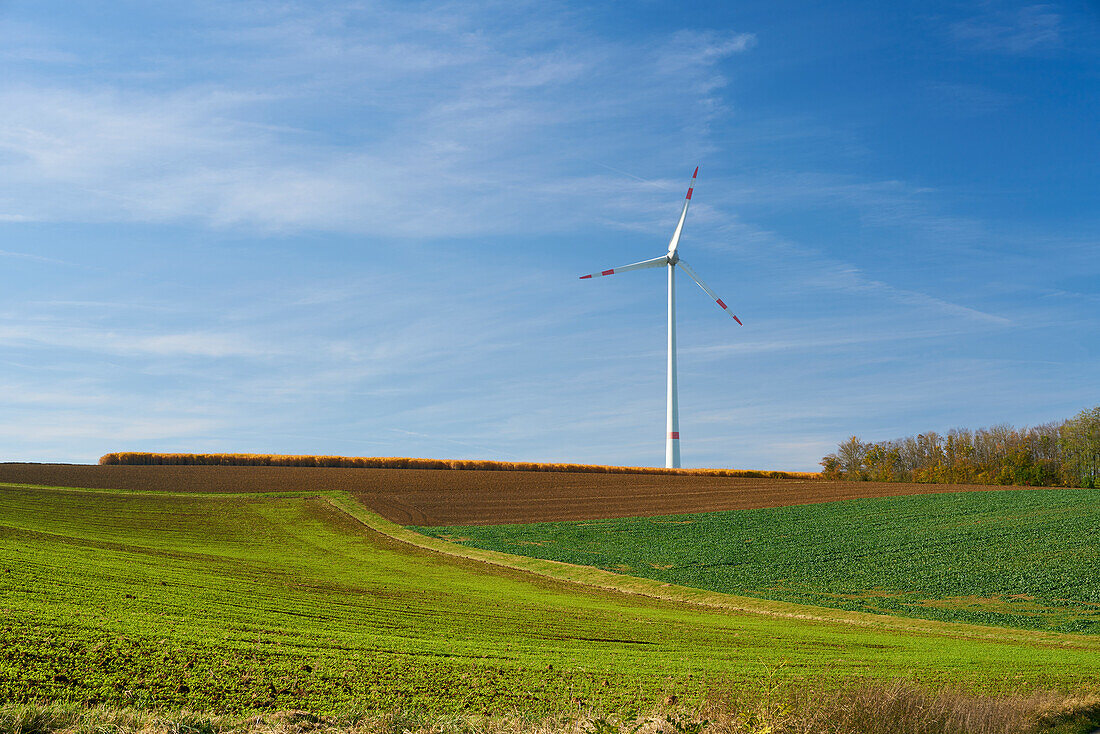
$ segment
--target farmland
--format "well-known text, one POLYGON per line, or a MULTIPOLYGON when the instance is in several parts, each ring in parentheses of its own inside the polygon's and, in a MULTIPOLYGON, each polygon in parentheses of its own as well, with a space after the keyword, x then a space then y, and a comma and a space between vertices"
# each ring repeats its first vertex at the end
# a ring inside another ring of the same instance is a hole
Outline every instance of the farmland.
POLYGON ((781 508, 566 523, 418 528, 422 532, 477 547, 595 567, 690 587, 770 599, 862 611, 985 624, 1086 633, 1100 633, 1100 552, 1092 532, 1100 523, 1100 490, 1065 490, 976 492, 862 500, 781 508))
POLYGON ((0 482, 143 491, 176 492, 240 493, 331 490, 348 492, 383 517, 400 524, 426 526, 469 525, 650 516, 786 506, 864 498, 997 490, 984 485, 946 485, 697 476, 402 469, 313 468, 305 467, 173 465, 169 466, 0 464, 0 482))
POLYGON ((0 608, 5 619, 0 634, 0 694, 11 701, 45 697, 94 703, 155 705, 233 711, 295 707, 328 712, 353 704, 381 710, 408 705, 427 711, 507 709, 546 711, 584 703, 611 706, 627 701, 654 701, 672 690, 683 696, 699 695, 717 679, 748 681, 777 668, 790 678, 918 676, 921 680, 961 680, 986 689, 1024 685, 1096 685, 1100 643, 1088 638, 1035 636, 1021 632, 994 637, 962 628, 938 630, 852 626, 841 618, 799 621, 771 614, 746 614, 583 587, 401 544, 363 524, 383 522, 345 497, 298 493, 206 494, 66 490, 8 486, 0 494, 0 608))
POLYGON ((617 605, 610 599, 451 560, 403 546, 369 530, 324 499, 290 494, 278 497, 129 494, 8 488, 0 495, 3 629, 0 633, 0 697, 11 700, 53 696, 92 703, 160 705, 206 710, 293 708, 330 711, 353 704, 381 710, 404 706, 433 711, 502 706, 539 710, 564 706, 575 697, 632 695, 622 666, 657 692, 665 675, 684 673, 667 646, 697 651, 733 633, 722 619, 653 604, 617 605), (658 641, 658 628, 672 635, 668 643, 658 641))
MULTIPOLYGON (((0 476, 132 485, 134 489, 70 488, 8 483, 0 493, 0 698, 233 714, 298 709, 322 713, 414 711, 424 715, 517 711, 525 716, 584 710, 639 710, 675 699, 690 707, 717 691, 760 691, 776 685, 838 688, 855 680, 887 683, 899 678, 930 686, 949 683, 977 691, 1100 690, 1100 638, 888 617, 688 589, 661 582, 473 548, 416 534, 388 521, 365 506, 373 498, 399 519, 429 506, 422 497, 452 491, 437 478, 446 475, 463 492, 474 492, 483 475, 461 471, 411 473, 402 495, 376 470, 239 467, 84 467, 0 465, 0 476)), ((771 491, 790 501, 801 484, 742 485, 750 480, 726 479, 734 488, 718 494, 721 502, 758 502, 771 491)), ((564 474, 566 492, 607 491, 564 474)), ((825 495, 860 490, 859 484, 823 483, 825 495)), ((667 489, 676 477, 633 477, 667 489)))

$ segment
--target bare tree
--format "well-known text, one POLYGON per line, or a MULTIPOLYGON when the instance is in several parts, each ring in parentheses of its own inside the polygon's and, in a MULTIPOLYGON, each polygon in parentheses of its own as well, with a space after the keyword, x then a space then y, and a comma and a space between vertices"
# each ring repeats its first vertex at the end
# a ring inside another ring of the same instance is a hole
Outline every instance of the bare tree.
POLYGON ((839 445, 837 455, 840 465, 840 470, 847 479, 858 479, 863 478, 863 462, 868 448, 856 435, 851 437, 839 445))

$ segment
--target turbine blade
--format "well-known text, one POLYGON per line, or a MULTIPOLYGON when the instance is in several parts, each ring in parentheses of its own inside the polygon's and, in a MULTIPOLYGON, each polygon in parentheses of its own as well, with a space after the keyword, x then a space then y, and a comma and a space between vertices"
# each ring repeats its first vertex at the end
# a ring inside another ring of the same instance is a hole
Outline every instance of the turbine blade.
POLYGON ((677 263, 692 280, 709 296, 740 325, 743 325, 739 318, 730 311, 727 306, 697 275, 682 258, 677 263))
POLYGON ((678 223, 670 241, 668 249, 668 255, 671 256, 676 252, 690 203, 698 172, 698 166, 696 166, 687 192, 685 198, 681 214, 678 223))
POLYGON ((630 271, 665 266, 668 262, 667 256, 662 256, 648 260, 642 261, 596 273, 580 276, 580 280, 595 277, 607 276, 630 271))

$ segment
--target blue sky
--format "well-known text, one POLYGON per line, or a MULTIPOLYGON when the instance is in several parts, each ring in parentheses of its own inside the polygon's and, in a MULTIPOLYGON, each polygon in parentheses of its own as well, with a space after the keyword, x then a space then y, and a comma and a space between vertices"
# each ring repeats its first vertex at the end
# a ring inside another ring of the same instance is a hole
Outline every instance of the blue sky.
POLYGON ((548 3, 544 2, 7 2, 0 10, 0 460, 86 462, 112 450, 219 451, 454 457, 661 465, 664 451, 664 280, 660 270, 582 282, 577 275, 662 254, 692 170, 701 169, 680 252, 745 322, 740 329, 684 279, 678 293, 683 465, 808 470, 848 434, 876 440, 959 426, 1045 423, 1100 403, 1099 316, 1100 9, 1095 3, 935 2, 548 3))

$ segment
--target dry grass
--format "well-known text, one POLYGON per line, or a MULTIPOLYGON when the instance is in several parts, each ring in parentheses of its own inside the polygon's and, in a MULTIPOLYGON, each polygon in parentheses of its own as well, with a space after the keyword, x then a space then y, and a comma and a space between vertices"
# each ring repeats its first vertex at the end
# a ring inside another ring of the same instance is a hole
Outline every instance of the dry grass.
POLYGON ((1050 691, 1003 695, 983 695, 950 688, 932 690, 903 680, 888 683, 868 684, 840 691, 820 691, 804 689, 783 692, 767 691, 742 700, 720 697, 710 703, 703 715, 711 720, 707 734, 896 734, 1029 734, 1043 732, 1091 732, 1100 725, 1100 695, 1071 695, 1050 691))
POLYGON ((401 457, 361 457, 249 454, 198 454, 176 453, 116 452, 103 455, 98 462, 102 465, 175 465, 260 466, 352 468, 459 470, 636 474, 652 474, 783 479, 819 479, 821 473, 751 470, 717 469, 670 469, 654 467, 632 467, 555 463, 513 462, 482 460, 447 460, 401 457))
POLYGON ((248 717, 214 715, 183 711, 172 712, 80 707, 69 704, 0 706, 0 734, 1041 734, 1086 734, 1100 725, 1100 696, 1042 692, 1012 695, 981 695, 950 689, 931 690, 908 682, 897 681, 887 684, 865 685, 843 691, 785 690, 776 689, 715 695, 701 710, 686 712, 668 700, 664 709, 646 714, 601 714, 580 711, 534 720, 518 715, 463 715, 428 719, 404 712, 381 715, 365 713, 323 716, 303 711, 287 711, 248 717))

